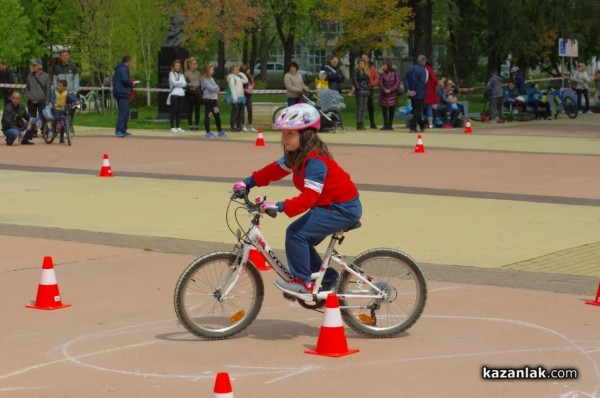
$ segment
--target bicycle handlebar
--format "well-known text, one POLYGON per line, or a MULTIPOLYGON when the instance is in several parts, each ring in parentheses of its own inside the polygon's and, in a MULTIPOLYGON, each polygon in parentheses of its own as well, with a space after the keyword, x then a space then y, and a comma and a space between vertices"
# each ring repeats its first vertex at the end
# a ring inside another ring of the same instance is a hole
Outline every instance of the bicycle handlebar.
MULTIPOLYGON (((246 207, 250 212, 256 212, 260 213, 260 204, 251 202, 248 197, 249 189, 242 189, 238 190, 234 190, 231 195, 230 200, 241 199, 243 200, 246 207)), ((273 218, 277 217, 278 211, 271 209, 265 209, 266 214, 273 218)), ((265 197, 262 198, 263 202, 266 197, 265 197)))

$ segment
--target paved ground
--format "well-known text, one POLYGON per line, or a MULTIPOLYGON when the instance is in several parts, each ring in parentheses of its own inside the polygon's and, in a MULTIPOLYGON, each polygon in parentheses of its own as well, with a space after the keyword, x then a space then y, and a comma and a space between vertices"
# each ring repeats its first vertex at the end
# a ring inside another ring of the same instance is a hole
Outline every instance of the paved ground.
MULTIPOLYGON (((340 250, 349 257, 374 246, 391 246, 407 251, 421 263, 429 282, 429 300, 423 317, 407 334, 392 340, 368 340, 347 329, 348 345, 362 350, 358 354, 338 359, 309 356, 302 351, 316 344, 322 315, 289 304, 271 287, 273 273, 262 273, 268 288, 264 306, 256 322, 237 338, 221 342, 203 342, 189 335, 177 324, 172 307, 173 286, 182 269, 196 256, 211 250, 229 249, 233 240, 223 220, 230 183, 281 155, 276 133, 265 132, 266 147, 254 147, 254 134, 237 135, 228 140, 207 141, 198 134, 173 135, 165 132, 133 131, 134 137, 117 140, 109 129, 78 128, 73 147, 43 144, 40 139, 33 147, 0 147, 0 216, 0 289, 5 308, 0 325, 0 347, 6 360, 0 363, 0 397, 211 396, 215 372, 229 371, 236 397, 315 396, 501 396, 600 397, 600 308, 583 304, 594 298, 600 279, 600 129, 600 116, 583 116, 576 119, 496 125, 473 124, 474 134, 443 130, 423 134, 426 154, 413 154, 416 137, 405 130, 323 135, 338 161, 349 170, 360 189, 365 210, 362 228, 350 233, 340 250), (483 365, 499 367, 577 368, 578 380, 497 382, 481 379, 483 365), (42 258, 52 255, 63 299, 73 307, 49 312, 24 308, 35 296, 42 258), (109 154, 114 178, 97 178, 104 152, 109 154)), ((263 230, 273 246, 282 249, 286 217, 263 222, 263 230)), ((290 183, 284 182, 257 191, 275 199, 291 195, 290 183)))

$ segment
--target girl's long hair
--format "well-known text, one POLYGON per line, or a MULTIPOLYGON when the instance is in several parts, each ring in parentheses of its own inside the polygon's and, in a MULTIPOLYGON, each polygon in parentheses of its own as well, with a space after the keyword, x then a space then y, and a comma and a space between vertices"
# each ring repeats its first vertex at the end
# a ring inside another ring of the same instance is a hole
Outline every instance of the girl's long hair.
POLYGON ((307 155, 316 149, 319 155, 324 155, 329 159, 333 159, 333 157, 329 151, 327 145, 319 137, 316 129, 310 128, 299 132, 300 140, 299 148, 295 151, 291 152, 284 152, 284 158, 287 164, 298 170, 300 169, 307 155))

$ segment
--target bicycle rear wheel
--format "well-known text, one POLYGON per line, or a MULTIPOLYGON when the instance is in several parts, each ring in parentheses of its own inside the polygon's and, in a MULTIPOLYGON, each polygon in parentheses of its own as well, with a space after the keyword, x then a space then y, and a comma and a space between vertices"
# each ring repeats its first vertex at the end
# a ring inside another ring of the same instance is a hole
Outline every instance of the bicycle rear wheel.
POLYGON ((237 270, 236 263, 240 259, 234 253, 222 252, 216 252, 194 260, 183 272, 176 284, 174 299, 175 311, 180 322, 187 330, 197 336, 210 340, 218 340, 230 337, 242 331, 252 323, 258 314, 264 298, 264 285, 259 273, 253 264, 249 263, 243 270, 239 279, 227 296, 223 296, 224 291, 228 289, 237 270))
MULTIPOLYGON (((358 255, 353 261, 351 266, 387 294, 387 299, 350 299, 340 298, 340 307, 350 306, 341 310, 343 319, 351 328, 364 335, 377 338, 384 338, 395 337, 409 328, 418 320, 424 309, 427 296, 426 282, 423 274, 416 262, 407 255, 394 249, 380 248, 367 251, 358 255)), ((341 276, 336 293, 342 297, 346 294, 370 294, 375 292, 360 279, 345 270, 341 276)))
POLYGON ((562 107, 565 112, 569 118, 573 119, 577 117, 578 111, 577 106, 575 102, 572 98, 567 96, 568 97, 563 98, 562 103, 562 107))
POLYGON ((526 121, 530 121, 535 119, 536 118, 535 114, 528 112, 521 112, 517 113, 513 113, 513 120, 522 122, 526 121))

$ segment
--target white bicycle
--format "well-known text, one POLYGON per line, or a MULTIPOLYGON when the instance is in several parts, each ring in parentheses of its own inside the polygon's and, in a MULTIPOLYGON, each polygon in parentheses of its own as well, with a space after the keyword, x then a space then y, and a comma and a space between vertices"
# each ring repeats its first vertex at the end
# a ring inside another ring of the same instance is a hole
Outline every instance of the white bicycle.
MULTIPOLYGON (((290 271, 275 254, 258 228, 263 215, 259 210, 260 203, 267 198, 259 196, 253 204, 248 198, 248 189, 233 192, 226 210, 226 221, 230 230, 236 235, 237 242, 232 252, 213 252, 196 259, 184 270, 176 284, 174 299, 175 311, 180 322, 188 331, 199 337, 211 340, 225 339, 242 331, 252 323, 260 311, 264 296, 264 284, 259 271, 249 259, 250 248, 254 247, 262 254, 272 269, 284 280, 292 279, 290 271), (236 224, 241 228, 238 218, 238 211, 245 211, 252 216, 249 227, 242 233, 239 228, 235 233, 231 227, 229 215, 232 203, 236 204, 233 211, 236 224)), ((333 234, 326 250, 320 270, 312 275, 315 285, 314 294, 290 293, 284 292, 284 297, 289 300, 296 301, 304 308, 318 310, 324 306, 327 295, 333 292, 337 294, 342 316, 347 325, 363 335, 378 338, 395 337, 412 326, 423 312, 427 296, 426 280, 417 263, 408 255, 395 249, 379 248, 369 250, 358 255, 350 262, 346 262, 335 249, 336 243, 342 244, 346 232, 361 227, 359 223, 350 228, 333 234), (323 290, 321 286, 326 269, 335 264, 341 273, 332 290, 323 290)), ((269 211, 268 215, 275 217, 278 213, 269 211)))

